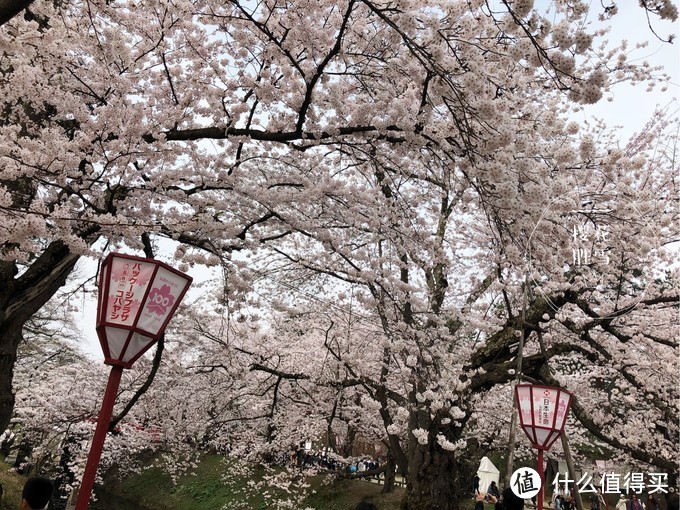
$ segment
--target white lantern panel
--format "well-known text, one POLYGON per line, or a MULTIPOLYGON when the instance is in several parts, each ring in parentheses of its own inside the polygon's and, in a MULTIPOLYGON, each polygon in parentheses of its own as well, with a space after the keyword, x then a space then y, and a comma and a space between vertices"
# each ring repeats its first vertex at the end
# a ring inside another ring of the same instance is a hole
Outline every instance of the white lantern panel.
POLYGON ((560 392, 559 401, 557 405, 555 428, 561 430, 563 427, 567 416, 568 406, 569 408, 570 395, 564 392, 560 392))
POLYGON ((128 330, 120 329, 112 327, 106 327, 106 337, 108 345, 110 358, 113 359, 120 359, 121 353, 129 335, 131 332, 128 330))
POLYGON ((119 325, 132 326, 137 316, 143 298, 154 270, 155 264, 148 262, 124 258, 112 257, 111 262, 111 271, 109 292, 106 311, 105 322, 119 325))
POLYGON ((557 392, 556 390, 544 387, 538 387, 533 389, 533 408, 534 416, 533 425, 541 427, 552 428, 556 409, 557 392))
POLYGON ((129 362, 148 347, 156 341, 154 339, 143 335, 139 333, 134 333, 122 358, 122 361, 127 363, 129 362))
POLYGON ((560 432, 559 430, 551 430, 544 444, 547 448, 549 447, 558 439, 560 432))
POLYGON ((548 437, 551 433, 551 430, 547 429, 537 428, 534 430, 536 437, 536 443, 539 445, 545 445, 547 441, 548 437))
POLYGON ((531 387, 525 386, 518 386, 517 389, 518 399, 518 403, 520 415, 520 424, 532 424, 531 415, 531 387))
POLYGON ((172 315, 178 304, 178 300, 190 282, 187 277, 173 272, 163 267, 159 267, 158 271, 154 279, 146 301, 142 309, 137 327, 154 335, 158 334, 165 323, 167 318, 172 315))
POLYGON ((530 426, 522 426, 523 429, 525 433, 531 442, 535 444, 536 440, 534 433, 534 428, 530 426))

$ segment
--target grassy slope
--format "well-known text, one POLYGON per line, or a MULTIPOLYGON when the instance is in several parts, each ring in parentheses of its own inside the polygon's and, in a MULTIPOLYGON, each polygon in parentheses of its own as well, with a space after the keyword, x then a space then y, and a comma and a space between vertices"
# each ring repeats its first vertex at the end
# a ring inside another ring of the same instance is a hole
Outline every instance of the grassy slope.
POLYGON ((307 506, 316 510, 352 510, 360 500, 366 499, 376 504, 380 510, 399 510, 404 489, 397 489, 393 494, 381 494, 382 486, 377 484, 356 480, 337 480, 328 485, 321 485, 318 480, 311 480, 316 492, 309 496, 305 502, 307 506))
POLYGON ((21 498, 21 494, 25 478, 9 470, 10 465, 0 462, 0 483, 3 487, 4 493, 0 502, 0 510, 18 510, 21 498))
MULTIPOLYGON (((195 471, 195 475, 186 475, 179 478, 177 485, 173 485, 170 477, 158 468, 151 468, 138 475, 115 482, 107 482, 107 493, 100 495, 97 510, 137 510, 140 504, 147 510, 194 510, 198 508, 216 510, 223 508, 249 510, 266 510, 273 507, 262 492, 248 490, 247 485, 248 479, 233 475, 228 483, 223 480, 223 476, 229 470, 220 456, 205 456, 195 471)), ((401 489, 392 494, 384 495, 380 493, 382 486, 362 481, 340 480, 329 484, 323 482, 323 477, 315 477, 309 480, 314 491, 301 506, 321 510, 351 510, 360 500, 367 498, 377 504, 380 510, 398 510, 403 493, 401 489)), ((262 473, 256 473, 254 478, 259 478, 262 473)))
MULTIPOLYGON (((198 509, 219 510, 223 508, 231 510, 268 510, 272 507, 261 492, 247 491, 248 478, 231 475, 229 483, 224 481, 224 475, 230 471, 221 456, 205 456, 192 474, 180 477, 177 484, 173 484, 169 475, 157 468, 148 469, 141 474, 114 481, 107 478, 107 493, 99 495, 99 500, 90 506, 92 510, 194 510, 198 509)), ((329 483, 328 478, 317 476, 308 480, 313 490, 299 509, 310 508, 317 510, 352 510, 359 501, 367 499, 375 503, 380 510, 399 510, 404 489, 399 489, 393 494, 381 495, 382 486, 358 480, 336 480, 329 483)), ((25 478, 10 471, 8 466, 0 462, 0 481, 4 488, 4 495, 0 504, 0 510, 18 510, 21 491, 25 478)), ((472 510, 474 503, 471 498, 468 510, 472 510)), ((487 510, 492 510, 493 506, 487 505, 487 510)), ((255 473, 255 479, 262 475, 255 473)))
MULTIPOLYGON (((176 486, 168 474, 157 468, 148 469, 141 474, 115 482, 106 482, 107 494, 99 494, 99 500, 91 505, 92 510, 185 510, 207 509, 216 510, 223 508, 249 510, 266 510, 270 508, 262 494, 247 491, 247 479, 232 476, 230 484, 225 483, 222 478, 227 470, 222 458, 217 456, 206 456, 194 471, 195 475, 181 476, 176 486)), ((350 510, 361 500, 366 498, 377 504, 380 510, 398 510, 403 490, 399 489, 394 494, 381 495, 381 486, 361 481, 341 480, 329 484, 323 482, 323 477, 315 477, 309 480, 314 491, 302 506, 320 510, 350 510)), ((0 503, 0 510, 18 510, 25 478, 9 470, 9 466, 0 462, 0 481, 5 491, 0 503)))

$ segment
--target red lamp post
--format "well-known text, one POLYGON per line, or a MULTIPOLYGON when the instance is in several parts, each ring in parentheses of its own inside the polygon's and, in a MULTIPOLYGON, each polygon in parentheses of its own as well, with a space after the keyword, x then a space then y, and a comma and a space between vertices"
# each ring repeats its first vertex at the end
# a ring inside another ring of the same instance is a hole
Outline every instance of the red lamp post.
POLYGON ((559 437, 564 427, 572 398, 572 394, 565 390, 560 388, 526 384, 515 385, 515 395, 521 426, 534 447, 538 449, 538 472, 541 479, 541 488, 538 493, 537 500, 537 510, 543 510, 543 489, 544 483, 543 452, 549 449, 559 437))
POLYGON ((104 363, 112 366, 75 508, 77 510, 87 510, 123 369, 128 368, 160 338, 192 281, 191 277, 157 260, 114 253, 108 255, 103 264, 100 277, 96 329, 105 358, 104 363))

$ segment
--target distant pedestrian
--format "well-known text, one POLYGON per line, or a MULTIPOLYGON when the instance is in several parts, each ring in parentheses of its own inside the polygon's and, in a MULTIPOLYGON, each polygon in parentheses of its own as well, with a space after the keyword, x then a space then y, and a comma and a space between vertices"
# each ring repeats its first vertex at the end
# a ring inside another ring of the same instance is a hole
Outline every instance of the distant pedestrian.
POLYGON ((625 493, 621 493, 619 501, 616 503, 615 510, 628 510, 629 508, 629 502, 627 498, 625 493))
POLYGON ((494 505, 494 510, 504 510, 502 498, 498 499, 497 499, 494 505))
POLYGON ((498 487, 495 481, 492 481, 489 486, 487 492, 487 494, 493 495, 496 499, 500 499, 500 492, 498 487))
POLYGON ((53 490, 53 484, 49 479, 42 477, 32 477, 27 480, 24 485, 22 495, 22 500, 20 506, 20 510, 41 510, 45 508, 51 499, 53 490))
POLYGON ((591 497, 591 510, 604 510, 604 501, 603 497, 599 488, 598 488, 596 493, 592 494, 591 497))
POLYGON ((632 494, 629 509, 632 510, 643 510, 643 507, 636 494, 632 494))
POLYGON ((654 494, 648 494, 647 500, 646 503, 646 509, 649 510, 659 510, 659 506, 658 502, 655 497, 654 494))
POLYGON ((479 486, 480 478, 476 473, 475 476, 473 478, 473 485, 472 490, 473 488, 473 494, 475 494, 476 495, 479 491, 479 486))

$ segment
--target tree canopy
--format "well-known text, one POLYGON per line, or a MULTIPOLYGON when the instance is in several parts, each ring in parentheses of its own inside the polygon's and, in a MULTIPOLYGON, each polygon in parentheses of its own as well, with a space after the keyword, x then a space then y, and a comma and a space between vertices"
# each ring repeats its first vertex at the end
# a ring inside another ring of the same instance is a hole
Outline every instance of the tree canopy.
MULTIPOLYGON (((196 263, 222 267, 225 279, 214 302, 176 327, 194 346, 172 365, 191 374, 185 390, 202 397, 190 402, 180 393, 157 403, 180 402, 185 411, 174 420, 194 431, 181 437, 247 454, 281 451, 300 438, 356 430, 385 443, 409 482, 404 508, 457 508, 467 472, 463 453, 482 430, 491 437, 506 394, 515 378, 567 387, 575 393, 574 428, 633 459, 677 474, 677 308, 678 177, 676 112, 660 111, 624 146, 603 125, 579 124, 568 117, 574 106, 596 103, 619 81, 663 86, 662 70, 630 62, 624 45, 602 45, 604 33, 588 28, 593 15, 617 22, 613 2, 595 13, 586 2, 557 0, 544 7, 530 1, 262 1, 150 0, 144 2, 74 1, 37 2, 2 26, 0 69, 3 115, 0 121, 0 332, 0 429, 9 422, 13 406, 11 376, 25 324, 64 283, 78 259, 122 246, 139 251, 166 237, 178 243, 174 256, 185 269, 196 263)), ((649 20, 677 18, 677 8, 668 0, 640 3, 649 20)), ((167 424, 168 413, 156 411, 153 419, 167 424)))

